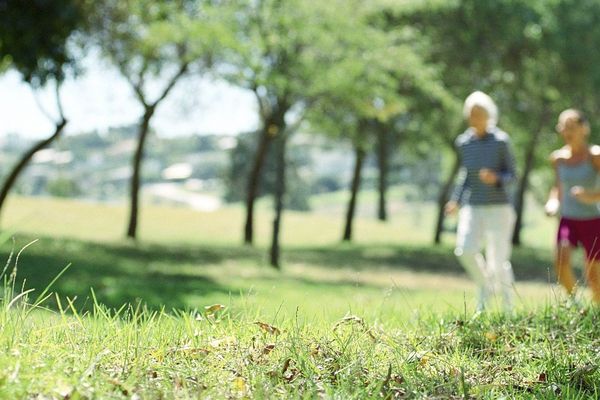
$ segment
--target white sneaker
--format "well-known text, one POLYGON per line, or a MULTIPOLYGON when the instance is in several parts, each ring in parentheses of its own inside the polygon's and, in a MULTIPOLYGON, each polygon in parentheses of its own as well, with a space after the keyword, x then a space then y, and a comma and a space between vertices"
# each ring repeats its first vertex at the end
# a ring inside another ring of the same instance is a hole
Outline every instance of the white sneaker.
POLYGON ((485 285, 483 285, 479 287, 479 292, 477 305, 476 310, 477 312, 481 312, 485 311, 485 309, 489 301, 491 294, 490 289, 485 285))

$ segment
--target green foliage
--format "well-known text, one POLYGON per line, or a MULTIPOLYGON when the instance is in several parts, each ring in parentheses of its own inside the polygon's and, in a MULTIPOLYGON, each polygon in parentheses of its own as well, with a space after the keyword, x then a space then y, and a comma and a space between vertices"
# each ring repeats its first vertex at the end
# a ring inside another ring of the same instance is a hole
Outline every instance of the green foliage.
POLYGON ((223 7, 219 8, 209 1, 181 1, 159 2, 147 0, 130 0, 126 1, 104 0, 99 11, 92 17, 93 38, 104 54, 119 70, 132 86, 138 99, 148 106, 155 103, 148 98, 149 93, 148 80, 170 77, 164 91, 158 94, 157 104, 162 99, 181 75, 196 66, 203 73, 218 60, 222 45, 230 36, 226 21, 227 15, 223 7))
MULTIPOLYGON (((523 166, 533 160, 533 168, 547 168, 547 153, 559 144, 556 137, 548 134, 554 131, 555 118, 562 109, 572 106, 595 110, 597 78, 592 70, 597 53, 593 38, 597 29, 592 26, 597 6, 596 1, 585 2, 504 0, 489 2, 470 0, 460 0, 443 4, 423 3, 421 7, 389 6, 385 21, 389 29, 403 30, 407 24, 419 31, 426 50, 423 54, 426 63, 436 65, 442 77, 443 86, 455 99, 456 106, 469 93, 477 89, 486 91, 497 101, 500 109, 500 125, 510 133, 516 149, 518 162, 523 166), (528 152, 533 142, 535 147, 533 153, 528 152)), ((460 118, 452 117, 456 122, 448 123, 450 112, 446 113, 435 103, 421 102, 416 113, 434 117, 426 123, 427 130, 434 133, 430 140, 446 135, 445 143, 450 144, 460 130, 460 118)), ((453 107, 455 115, 460 117, 460 107, 453 107)))
POLYGON ((600 89, 600 74, 596 66, 600 61, 597 49, 597 42, 600 38, 600 29, 598 25, 598 19, 600 15, 600 3, 593 1, 576 1, 563 0, 555 2, 554 12, 548 23, 550 27, 547 40, 547 45, 554 53, 559 62, 555 63, 553 78, 558 81, 563 108, 570 107, 580 108, 591 116, 590 121, 592 128, 592 140, 595 142, 599 141, 600 121, 595 117, 600 101, 598 94, 600 89))
POLYGON ((389 74, 381 74, 384 63, 387 68, 398 62, 410 62, 409 57, 396 57, 388 48, 385 34, 367 24, 369 6, 360 1, 334 1, 328 2, 291 0, 281 1, 266 0, 254 2, 241 2, 238 6, 240 10, 237 35, 239 46, 229 59, 235 70, 226 75, 231 81, 254 91, 257 97, 263 122, 269 124, 272 115, 294 109, 294 113, 301 115, 308 109, 327 98, 344 98, 368 108, 372 107, 369 100, 364 101, 366 89, 386 100, 385 88, 389 87, 390 79, 389 74), (386 58, 382 57, 384 49, 388 52, 386 58))
POLYGON ((597 89, 600 84, 600 74, 595 66, 600 62, 600 55, 595 50, 597 41, 600 36, 600 28, 598 24, 600 13, 600 6, 598 2, 589 0, 577 1, 562 0, 556 1, 555 10, 549 23, 552 27, 551 36, 548 44, 560 55, 564 68, 561 73, 565 75, 563 79, 570 81, 577 93, 568 94, 579 99, 583 106, 587 106, 585 102, 586 97, 597 93, 597 89))
POLYGON ((314 129, 332 136, 351 140, 355 145, 367 150, 373 147, 377 139, 377 131, 384 130, 391 141, 412 148, 422 143, 439 141, 440 133, 446 133, 449 122, 456 120, 452 116, 457 102, 444 85, 440 67, 427 58, 431 47, 423 34, 408 23, 397 24, 390 22, 399 15, 415 12, 423 7, 422 2, 406 2, 392 10, 387 2, 372 2, 363 10, 361 40, 352 44, 358 53, 348 60, 358 68, 362 68, 363 72, 355 76, 349 75, 348 87, 323 97, 317 102, 309 117, 314 129))
POLYGON ((86 0, 58 0, 54 1, 38 0, 25 1, 15 0, 1 0, 0 6, 0 60, 12 66, 22 74, 24 80, 36 86, 42 86, 50 79, 63 80, 67 71, 74 70, 76 59, 69 46, 69 40, 75 32, 85 28, 89 4, 86 0))
POLYGON ((62 197, 76 197, 81 196, 82 192, 75 181, 67 178, 60 177, 55 179, 48 182, 46 189, 51 196, 62 197))
POLYGON ((548 9, 540 8, 538 2, 509 0, 490 2, 483 2, 472 0, 453 2, 452 6, 423 11, 415 15, 401 16, 400 23, 410 21, 422 30, 431 47, 430 58, 444 68, 444 81, 451 91, 457 91, 462 99, 474 88, 488 91, 496 85, 509 83, 524 56, 529 55, 541 38, 541 21, 548 9))

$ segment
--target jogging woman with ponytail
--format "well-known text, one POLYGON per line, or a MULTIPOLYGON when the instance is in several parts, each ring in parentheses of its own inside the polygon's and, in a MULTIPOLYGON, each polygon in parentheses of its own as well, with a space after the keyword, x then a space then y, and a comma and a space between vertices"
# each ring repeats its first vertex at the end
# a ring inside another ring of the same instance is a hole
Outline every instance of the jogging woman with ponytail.
POLYGON ((556 173, 556 180, 544 209, 548 215, 561 215, 557 236, 555 265, 559 283, 564 287, 569 295, 574 295, 576 288, 576 282, 571 265, 571 251, 580 245, 584 248, 586 257, 585 276, 593 295, 593 301, 600 304, 600 188, 598 182, 600 167, 600 146, 588 144, 590 128, 587 120, 581 111, 574 109, 567 109, 559 115, 557 129, 566 145, 551 154, 551 161, 556 173))

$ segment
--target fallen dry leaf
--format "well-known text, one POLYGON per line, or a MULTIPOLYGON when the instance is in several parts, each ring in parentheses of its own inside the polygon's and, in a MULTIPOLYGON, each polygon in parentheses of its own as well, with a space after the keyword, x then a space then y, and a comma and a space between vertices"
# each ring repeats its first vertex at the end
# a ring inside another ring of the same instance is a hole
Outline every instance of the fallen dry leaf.
POLYGON ((216 348, 224 346, 234 345, 238 343, 235 337, 222 337, 224 338, 215 339, 213 340, 209 343, 211 347, 216 348))
POLYGON ((289 358, 287 358, 284 363, 283 367, 282 368, 282 375, 285 374, 285 373, 288 369, 292 360, 289 358))
POLYGON ((353 323, 359 325, 364 331, 366 333, 375 341, 377 340, 372 331, 366 324, 363 319, 357 316, 351 315, 343 318, 334 325, 334 330, 336 329, 340 326, 344 324, 351 324, 353 323))
POLYGON ((282 332, 279 329, 273 326, 262 322, 257 321, 253 323, 257 325, 262 329, 262 330, 270 334, 278 335, 282 332))
POLYGON ((269 344, 265 346, 262 351, 262 354, 268 354, 275 348, 275 344, 269 344))
POLYGON ((206 313, 208 314, 212 314, 216 312, 220 311, 226 308, 224 305, 220 304, 213 304, 215 305, 205 306, 204 308, 206 313))
POLYGON ((289 383, 293 381, 300 373, 300 371, 296 368, 292 366, 292 360, 291 358, 287 358, 284 363, 281 373, 281 377, 286 381, 289 383))
POLYGON ((543 372, 539 374, 538 379, 539 382, 546 382, 547 380, 547 374, 544 372, 543 372))

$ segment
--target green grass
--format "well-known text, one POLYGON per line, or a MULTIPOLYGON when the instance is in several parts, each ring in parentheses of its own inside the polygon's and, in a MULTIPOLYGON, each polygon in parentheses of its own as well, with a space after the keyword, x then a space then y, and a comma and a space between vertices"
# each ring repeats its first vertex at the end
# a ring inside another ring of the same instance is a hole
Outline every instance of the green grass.
MULTIPOLYGON (((94 241, 119 241, 124 235, 127 218, 127 209, 124 204, 108 205, 49 198, 24 198, 14 197, 9 199, 2 222, 5 229, 38 235, 58 237, 72 237, 94 241)), ((228 245, 242 243, 242 223, 244 219, 244 209, 239 205, 233 205, 214 212, 195 212, 183 208, 164 206, 142 205, 140 217, 139 238, 146 242, 188 244, 192 243, 228 245)), ((357 242, 380 243, 426 243, 432 239, 433 215, 428 213, 421 218, 408 209, 395 215, 389 223, 381 223, 372 218, 358 218, 355 227, 355 238, 357 242)), ((283 221, 282 241, 284 246, 329 245, 339 243, 343 228, 343 213, 333 213, 318 209, 315 213, 286 212, 283 221)), ((255 236, 259 245, 267 245, 271 238, 272 213, 265 198, 257 207, 255 236)))
MULTIPOLYGON (((443 311, 412 303, 419 299, 396 298, 393 293, 379 293, 378 301, 371 304, 362 302, 360 297, 369 298, 369 291, 359 287, 349 291, 324 286, 333 296, 321 298, 320 306, 304 298, 296 310, 285 307, 269 312, 251 298, 255 296, 272 301, 262 287, 225 303, 224 308, 198 306, 187 311, 153 310, 138 303, 116 310, 107 308, 91 297, 85 311, 80 313, 67 296, 54 296, 35 308, 22 299, 8 304, 14 296, 6 289, 0 305, 0 398, 329 398, 499 398, 597 398, 600 393, 598 355, 600 312, 596 309, 579 309, 554 302, 539 302, 537 308, 522 309, 514 316, 493 313, 474 315, 468 307, 443 311), (362 304, 355 309, 340 307, 340 296, 349 304, 362 304), (38 309, 43 304, 51 310, 38 309)), ((436 291, 447 296, 456 282, 447 279, 436 291)), ((297 301, 285 283, 274 291, 291 295, 290 302, 297 301)), ((309 283, 296 283, 293 287, 298 291, 309 283)))
MULTIPOLYGON (((62 199, 9 197, 3 216, 2 225, 5 230, 44 236, 77 238, 90 241, 113 242, 122 240, 126 228, 127 210, 125 203, 109 205, 62 199)), ((241 243, 244 209, 238 204, 225 207, 215 212, 196 212, 176 207, 148 205, 141 206, 139 233, 140 239, 145 242, 187 244, 228 245, 241 243)), ((360 194, 358 216, 354 225, 354 242, 365 244, 404 244, 429 245, 432 240, 436 211, 433 204, 404 202, 402 188, 392 188, 389 198, 390 222, 384 223, 375 220, 375 194, 371 191, 360 194)), ((282 243, 285 247, 338 245, 343 229, 345 204, 348 194, 344 192, 316 196, 313 200, 314 211, 310 213, 287 211, 283 219, 282 243)), ((530 201, 523 234, 524 243, 528 246, 549 250, 553 242, 556 220, 545 217, 541 208, 530 201)), ((263 199, 258 204, 255 222, 257 245, 267 246, 271 238, 272 215, 268 199, 263 199)), ((452 244, 455 236, 449 232, 444 235, 444 243, 452 244)), ((450 230, 456 223, 456 218, 449 218, 446 225, 450 230)))
POLYGON ((269 217, 265 212, 258 216, 260 239, 256 249, 239 245, 241 210, 234 206, 209 215, 180 209, 145 206, 141 230, 142 242, 135 244, 121 240, 125 209, 67 201, 12 198, 4 224, 17 231, 14 244, 11 240, 0 246, 2 260, 37 238, 7 269, 16 272, 16 292, 12 292, 6 275, 0 310, 0 398, 379 398, 593 398, 598 396, 600 378, 597 368, 600 314, 597 309, 567 306, 551 274, 551 253, 547 249, 517 248, 512 260, 517 278, 517 308, 514 315, 501 315, 494 306, 487 314, 474 316, 474 288, 455 260, 449 243, 433 248, 428 245, 429 233, 409 217, 398 214, 386 225, 364 217, 357 220, 357 244, 343 245, 337 240, 341 224, 336 215, 290 213, 286 218, 284 269, 280 273, 269 267, 265 258, 269 217), (69 262, 70 266, 51 288, 56 294, 33 307, 34 301, 69 262), (25 297, 10 303, 21 290, 36 289, 25 297), (225 309, 209 312, 204 307, 221 303, 225 309))
MULTIPOLYGON (((27 289, 45 287, 67 263, 73 264, 54 286, 60 294, 76 297, 78 306, 89 305, 90 288, 94 288, 101 302, 113 308, 142 299, 150 309, 191 309, 213 303, 226 303, 232 308, 242 308, 250 304, 271 318, 277 312, 293 315, 298 307, 308 315, 319 314, 331 322, 351 309, 373 309, 388 303, 392 313, 405 318, 420 308, 462 311, 466 305, 472 310, 471 293, 473 289, 447 246, 437 249, 415 246, 343 246, 288 249, 285 254, 283 272, 277 272, 266 264, 264 249, 238 246, 195 246, 111 244, 94 243, 70 239, 41 238, 21 255, 18 270, 19 279, 25 280, 27 289), (443 299, 436 297, 440 290, 445 294, 443 299)), ((539 302, 539 298, 547 297, 550 259, 541 258, 532 250, 517 251, 514 261, 523 308, 539 302)), ((8 258, 13 246, 8 243, 0 248, 0 257, 8 258)), ((18 249, 30 241, 33 237, 19 237, 14 248, 18 249)))

